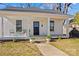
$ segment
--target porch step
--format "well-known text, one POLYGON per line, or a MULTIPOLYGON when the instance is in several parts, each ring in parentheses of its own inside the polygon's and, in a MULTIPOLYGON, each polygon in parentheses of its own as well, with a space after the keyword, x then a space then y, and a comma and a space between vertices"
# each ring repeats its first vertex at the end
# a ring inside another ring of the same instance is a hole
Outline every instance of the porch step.
POLYGON ((46 36, 35 36, 31 37, 32 42, 45 42, 46 40, 46 36))

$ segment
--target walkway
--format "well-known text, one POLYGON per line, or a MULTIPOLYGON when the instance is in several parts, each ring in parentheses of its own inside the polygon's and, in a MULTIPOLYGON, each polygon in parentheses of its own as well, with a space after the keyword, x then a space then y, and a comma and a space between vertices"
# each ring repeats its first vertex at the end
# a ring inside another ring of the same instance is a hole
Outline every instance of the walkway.
POLYGON ((45 43, 35 43, 41 52, 44 56, 68 56, 68 55, 55 47, 49 44, 45 43))

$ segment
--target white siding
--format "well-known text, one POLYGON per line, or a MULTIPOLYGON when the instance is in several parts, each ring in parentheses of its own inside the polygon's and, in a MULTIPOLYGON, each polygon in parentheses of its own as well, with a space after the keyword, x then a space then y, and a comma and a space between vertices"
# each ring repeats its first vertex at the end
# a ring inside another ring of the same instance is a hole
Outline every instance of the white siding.
POLYGON ((3 29, 4 33, 5 38, 6 37, 11 35, 10 32, 11 30, 15 31, 14 30, 15 25, 14 20, 6 18, 5 16, 3 19, 3 23, 4 31, 3 29))
MULTIPOLYGON (((30 35, 33 35, 33 21, 39 21, 40 26, 39 27, 40 32, 39 30, 41 36, 42 35, 47 35, 47 31, 48 27, 47 26, 48 24, 47 19, 49 18, 44 18, 30 17, 26 16, 28 17, 12 17, 8 16, 6 19, 6 17, 2 18, 4 19, 4 36, 10 36, 10 32, 12 29, 15 33, 16 31, 16 20, 22 20, 22 29, 27 31, 27 34, 29 34, 29 29, 30 31, 30 35), (43 24, 43 28, 42 26, 43 24)), ((58 20, 60 19, 56 20, 58 19, 50 19, 54 21, 54 31, 49 33, 53 34, 63 34, 63 20, 58 20)), ((0 29, 0 36, 1 34, 1 28, 0 29)), ((1 20, 0 23, 1 24, 1 20)), ((0 26, 1 27, 1 25, 0 26)))
POLYGON ((54 21, 54 31, 49 32, 52 34, 63 34, 63 20, 61 19, 62 20, 58 19, 50 19, 54 21))
MULTIPOLYGON (((7 16, 3 18, 4 22, 4 31, 3 29, 4 33, 4 36, 10 36, 11 35, 10 32, 12 29, 16 34, 16 20, 22 20, 22 29, 27 31, 27 35, 29 35, 29 29, 30 31, 30 35, 33 36, 33 21, 39 21, 40 26, 39 27, 39 35, 47 35, 48 29, 48 24, 47 20, 48 22, 48 17, 40 17, 34 16, 36 17, 30 16, 19 16, 21 17, 17 16, 7 16), (43 24, 43 28, 42 26, 43 24)), ((65 20, 61 19, 57 19, 51 18, 49 19, 54 21, 54 31, 52 32, 49 33, 51 34, 63 34, 63 21, 65 20)), ((1 25, 2 27, 1 23, 2 21, 0 21, 0 35, 2 34, 1 25)), ((1 20, 1 17, 0 19, 1 20)))
POLYGON ((2 18, 0 16, 0 38, 2 35, 2 18))

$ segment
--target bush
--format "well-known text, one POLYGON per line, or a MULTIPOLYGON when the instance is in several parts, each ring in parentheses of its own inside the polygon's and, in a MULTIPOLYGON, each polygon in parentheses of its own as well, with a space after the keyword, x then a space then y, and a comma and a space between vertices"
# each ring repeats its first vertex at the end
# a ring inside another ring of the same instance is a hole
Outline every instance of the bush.
POLYGON ((16 42, 16 39, 13 39, 13 42, 16 42))
POLYGON ((73 28, 72 32, 71 30, 69 34, 70 36, 71 37, 79 37, 79 31, 75 28, 73 28))
POLYGON ((51 39, 53 37, 51 35, 47 35, 47 38, 51 39))
POLYGON ((58 40, 61 40, 62 39, 61 36, 58 36, 58 40))

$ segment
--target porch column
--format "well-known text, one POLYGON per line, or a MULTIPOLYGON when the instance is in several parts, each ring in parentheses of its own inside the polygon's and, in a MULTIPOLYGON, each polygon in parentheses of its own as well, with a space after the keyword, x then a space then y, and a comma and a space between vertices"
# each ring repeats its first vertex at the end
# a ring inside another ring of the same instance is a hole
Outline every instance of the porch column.
POLYGON ((74 17, 70 18, 67 20, 66 28, 66 32, 68 33, 66 33, 68 38, 69 38, 69 21, 75 18, 72 18, 74 17))
POLYGON ((3 22, 4 20, 2 16, 2 25, 1 23, 2 27, 1 25, 2 29, 2 38, 3 40, 4 32, 4 26, 3 22))
POLYGON ((68 18, 70 19, 66 19, 66 24, 64 24, 64 27, 65 33, 68 39, 69 37, 69 22, 71 19, 75 19, 73 18, 68 18))
POLYGON ((50 18, 48 18, 48 23, 47 24, 48 26, 47 31, 48 29, 47 35, 50 35, 50 18))

